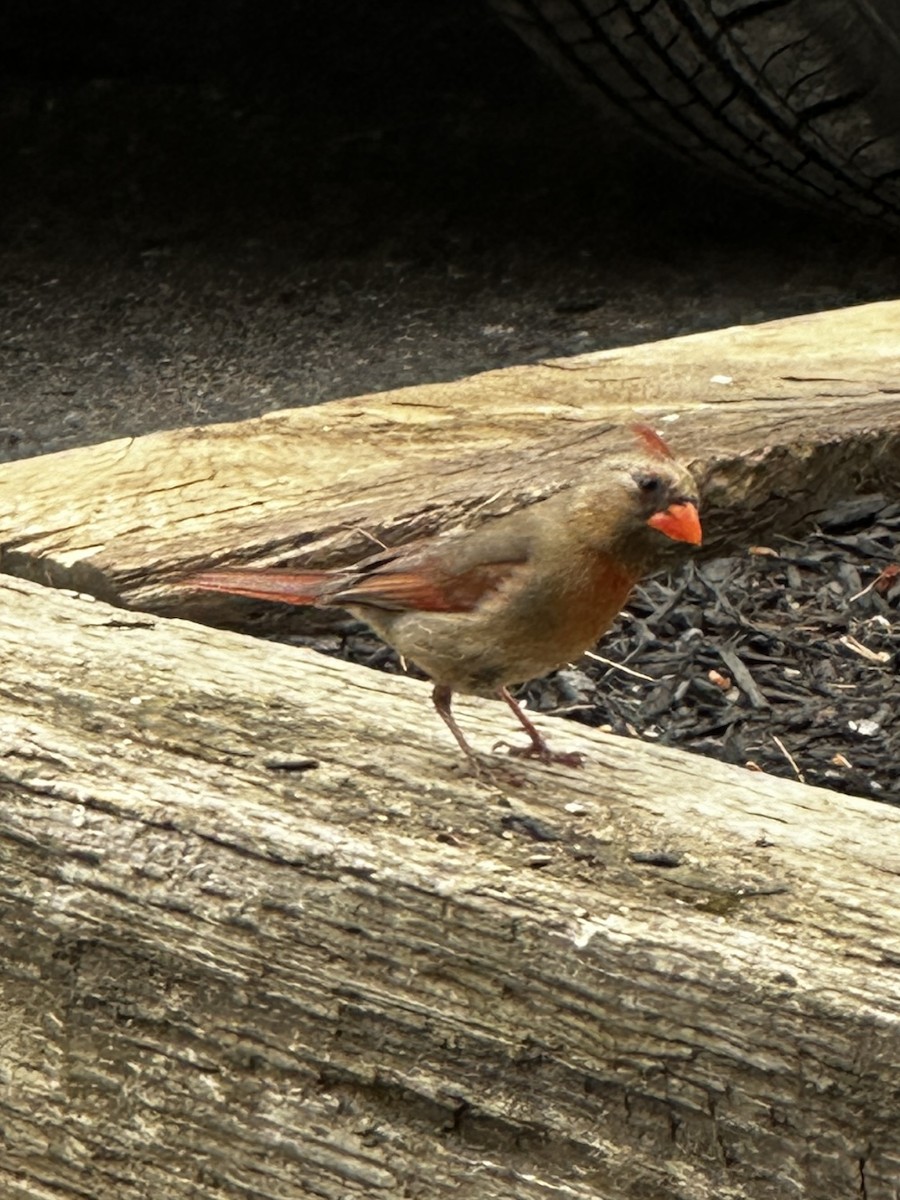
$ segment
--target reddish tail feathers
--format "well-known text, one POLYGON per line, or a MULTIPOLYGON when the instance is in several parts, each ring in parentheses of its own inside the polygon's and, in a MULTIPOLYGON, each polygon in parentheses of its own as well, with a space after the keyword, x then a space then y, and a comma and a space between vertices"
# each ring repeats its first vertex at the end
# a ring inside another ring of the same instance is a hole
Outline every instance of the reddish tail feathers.
POLYGON ((202 572, 180 581, 180 586, 225 593, 258 599, 302 605, 316 603, 326 583, 331 580, 331 573, 326 571, 314 571, 300 572, 269 569, 265 570, 236 568, 202 572))

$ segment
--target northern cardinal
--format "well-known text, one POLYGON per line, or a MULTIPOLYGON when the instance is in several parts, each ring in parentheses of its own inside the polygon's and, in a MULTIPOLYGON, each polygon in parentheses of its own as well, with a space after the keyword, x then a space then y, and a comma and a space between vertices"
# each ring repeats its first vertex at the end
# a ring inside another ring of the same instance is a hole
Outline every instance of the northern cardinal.
POLYGON ((479 763, 450 709, 453 692, 499 696, 511 709, 530 737, 530 744, 509 753, 580 766, 581 755, 553 752, 507 688, 511 684, 527 681, 581 656, 610 626, 637 580, 668 560, 672 542, 696 546, 702 542, 696 486, 687 469, 676 461, 665 442, 647 426, 636 426, 641 453, 632 460, 601 464, 596 478, 504 516, 489 518, 476 528, 444 533, 372 555, 350 567, 333 570, 225 569, 199 573, 180 581, 183 586, 293 604, 342 607, 369 625, 405 658, 414 662, 432 678, 435 708, 477 771, 479 763))

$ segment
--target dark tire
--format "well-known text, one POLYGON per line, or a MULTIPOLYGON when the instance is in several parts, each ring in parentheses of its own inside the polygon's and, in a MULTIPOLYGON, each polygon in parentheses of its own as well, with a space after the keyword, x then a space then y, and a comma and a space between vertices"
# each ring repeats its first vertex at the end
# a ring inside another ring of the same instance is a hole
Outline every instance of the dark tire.
POLYGON ((496 10, 546 59, 584 92, 622 107, 641 132, 699 162, 752 178, 769 189, 825 203, 877 219, 900 222, 900 0, 491 0, 496 10))

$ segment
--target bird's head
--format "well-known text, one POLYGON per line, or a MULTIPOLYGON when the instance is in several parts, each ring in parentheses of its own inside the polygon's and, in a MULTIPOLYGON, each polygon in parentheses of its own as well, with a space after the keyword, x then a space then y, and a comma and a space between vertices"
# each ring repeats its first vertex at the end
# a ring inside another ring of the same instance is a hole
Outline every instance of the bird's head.
POLYGON ((593 513, 597 549, 612 553, 641 573, 665 563, 690 547, 698 547, 702 541, 697 484, 684 464, 678 461, 662 438, 647 426, 635 426, 639 452, 631 458, 610 462, 598 483, 581 488, 581 500, 593 513))

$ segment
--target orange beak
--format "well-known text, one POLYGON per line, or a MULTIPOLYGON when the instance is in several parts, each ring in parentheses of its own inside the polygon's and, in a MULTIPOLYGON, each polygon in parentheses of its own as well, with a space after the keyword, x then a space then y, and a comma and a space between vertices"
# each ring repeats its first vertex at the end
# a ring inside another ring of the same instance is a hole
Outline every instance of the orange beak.
POLYGON ((691 501, 671 504, 667 510, 653 514, 648 520, 647 524, 672 539, 698 546, 702 543, 702 531, 697 507, 691 501))

